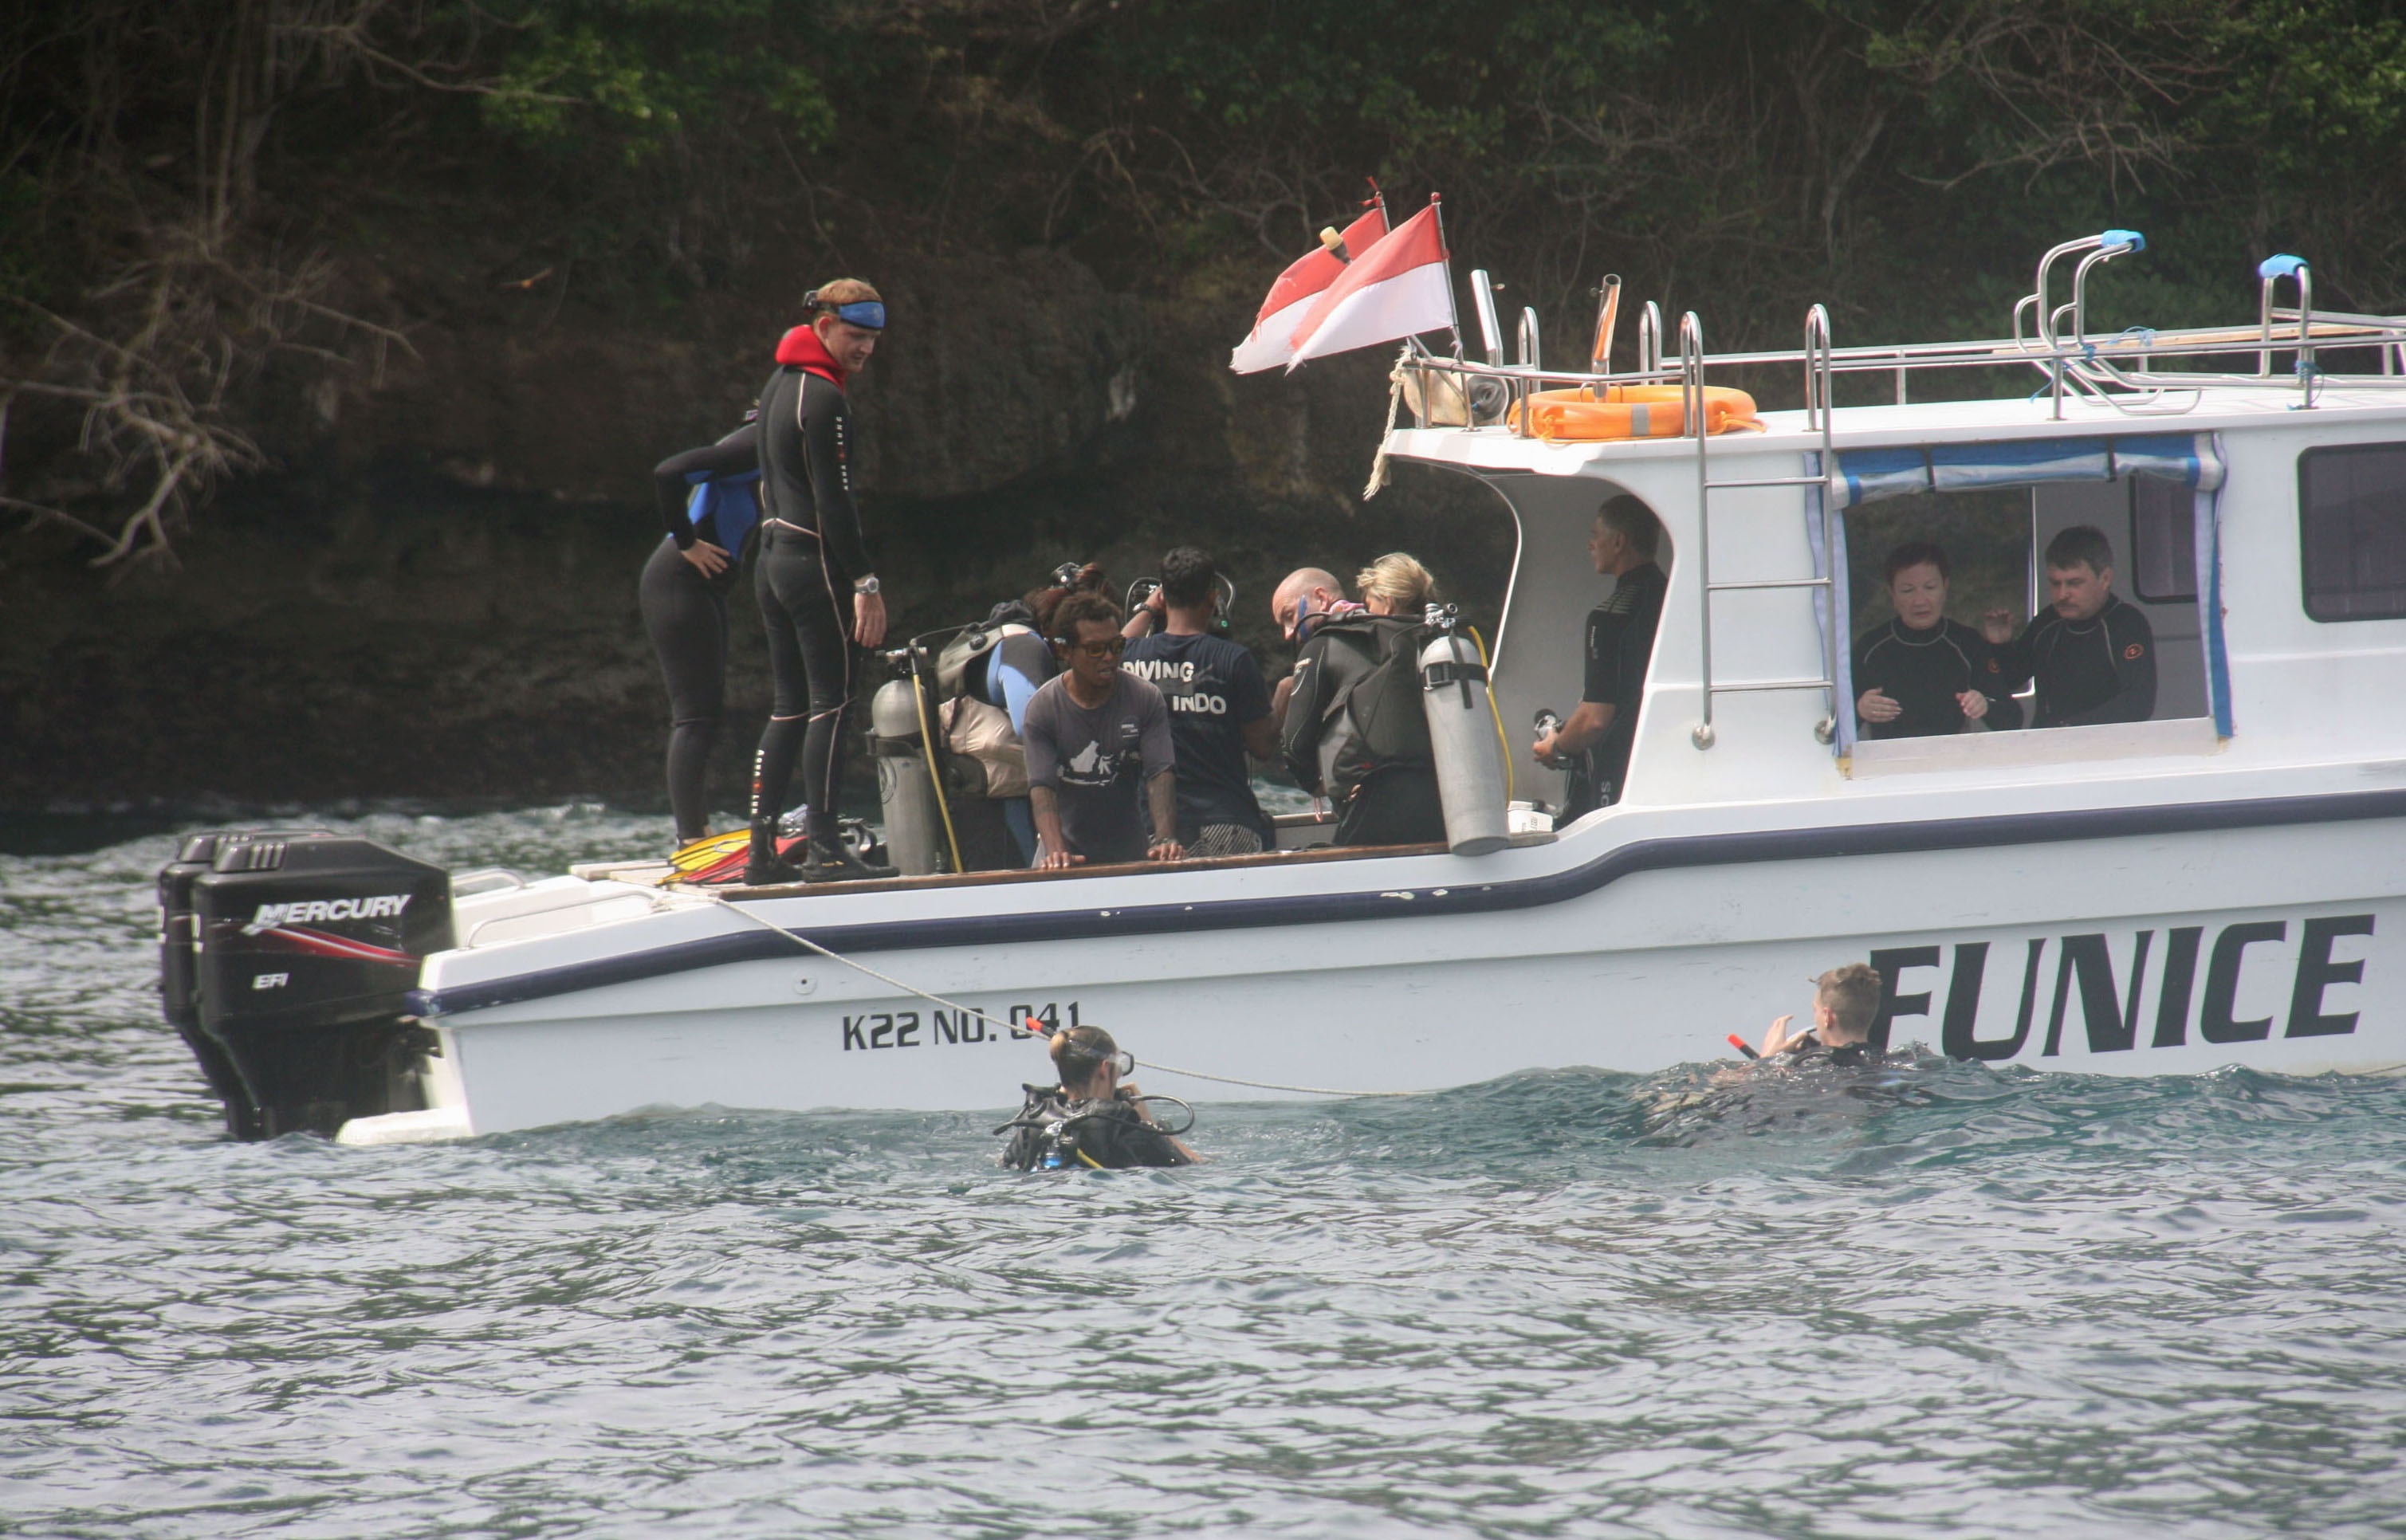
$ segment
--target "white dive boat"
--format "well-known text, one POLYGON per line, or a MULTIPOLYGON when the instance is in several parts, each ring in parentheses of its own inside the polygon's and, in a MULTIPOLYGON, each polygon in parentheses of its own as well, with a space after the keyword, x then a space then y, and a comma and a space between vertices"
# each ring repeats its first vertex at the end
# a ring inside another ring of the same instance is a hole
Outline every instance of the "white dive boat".
MULTIPOLYGON (((1384 456, 1479 479, 1519 541, 1491 676, 1504 723, 1578 699, 1582 618, 1610 589, 1581 559, 1589 523, 1609 494, 1641 497, 1666 527, 1669 585, 1621 801, 1488 854, 1322 847, 1159 868, 931 876, 828 887, 703 892, 656 885, 658 869, 460 882, 444 916, 445 875, 347 841, 270 833, 222 837, 163 874, 170 1010, 244 1132, 344 1123, 355 1142, 478 1134, 673 1107, 973 1109, 1004 1107, 1046 1068, 1039 1040, 1004 1024, 1106 1024, 1140 1057, 1152 1090, 1215 1094, 1161 1063, 1247 1082, 1387 1093, 1456 1086, 1534 1067, 1646 1071, 1719 1054, 1723 1034, 1800 1007, 1810 974, 1866 957, 1887 982, 1877 1037, 1997 1065, 2109 1074, 2386 1071, 2406 1061, 2406 318, 2315 314, 2302 262, 2271 261, 2256 325, 2088 336, 2085 286, 2099 264, 2144 244, 2115 231, 2049 251, 2007 340, 1837 350, 1817 306, 1799 351, 1709 357, 1690 314, 1670 354, 1649 304, 1636 370, 1614 375, 1543 369, 1526 316, 1517 362, 1499 360, 1492 301, 1474 275, 1490 361, 1412 353, 1397 373, 1408 402, 1520 400, 1541 389, 1671 384, 1695 407, 1710 376, 1801 369, 1808 403, 1744 432, 1551 443, 1495 422, 1394 428, 1384 456), (1939 539, 1953 498, 2006 487, 2027 501, 2032 550, 2071 524, 2103 526, 2161 650, 2156 718, 2130 724, 1859 742, 1851 704, 1847 528, 1887 497, 1918 493, 1939 539), (1843 376, 1867 376, 1889 404, 1832 407, 1843 376), (1911 401, 1910 386, 1996 387, 1987 399, 1911 401)), ((1558 794, 1514 733, 1520 797, 1558 794)))

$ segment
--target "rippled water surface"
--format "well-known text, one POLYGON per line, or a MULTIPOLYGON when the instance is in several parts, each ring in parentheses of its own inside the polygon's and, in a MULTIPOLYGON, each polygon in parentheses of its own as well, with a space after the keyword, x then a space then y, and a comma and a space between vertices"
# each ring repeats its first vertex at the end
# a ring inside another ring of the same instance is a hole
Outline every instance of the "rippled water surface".
MULTIPOLYGON (((1732 1535, 2398 1534, 2406 1521, 2405 1090, 2391 1081, 2051 1078, 1932 1064, 1877 1083, 1571 1071, 1526 1075, 1419 1100, 1204 1109, 1201 1169, 1023 1178, 995 1169, 991 1115, 692 1113, 429 1147, 347 1151, 307 1137, 237 1147, 155 1007, 149 880, 174 839, 163 833, 83 852, 0 857, 0 1533, 43 1535, 1732 1535)), ((658 825, 575 809, 471 817, 334 820, 432 860, 538 868, 649 848, 658 825)), ((1763 1002, 1730 1000, 1698 1011, 1698 1058, 1731 1026, 1759 1031, 1763 1002)))

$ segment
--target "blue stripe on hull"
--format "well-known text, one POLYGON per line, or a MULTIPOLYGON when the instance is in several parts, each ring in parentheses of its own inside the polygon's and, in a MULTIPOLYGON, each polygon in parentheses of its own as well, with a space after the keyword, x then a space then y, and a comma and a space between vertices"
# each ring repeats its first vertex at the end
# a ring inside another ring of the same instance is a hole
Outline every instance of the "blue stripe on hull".
MULTIPOLYGON (((1649 870, 1953 850, 2406 817, 2406 789, 2338 795, 1921 821, 1896 824, 1672 837, 1630 842, 1568 870, 1508 882, 1449 883, 1433 887, 899 921, 822 927, 790 926, 832 951, 846 954, 976 946, 1499 911, 1551 905, 1587 895, 1627 876, 1649 870)), ((763 928, 411 995, 410 1009, 420 1016, 446 1016, 724 965, 794 956, 794 943, 763 928)))

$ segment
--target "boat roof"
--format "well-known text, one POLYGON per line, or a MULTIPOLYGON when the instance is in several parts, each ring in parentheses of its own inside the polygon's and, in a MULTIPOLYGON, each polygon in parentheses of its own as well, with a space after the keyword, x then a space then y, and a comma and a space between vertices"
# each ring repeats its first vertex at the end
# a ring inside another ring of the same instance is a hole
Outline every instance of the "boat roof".
MULTIPOLYGON (((2194 409, 2176 415, 2133 415, 2090 399, 2067 400, 2059 418, 2048 401, 2014 398, 1838 407, 1832 414, 1829 445, 1838 452, 1946 442, 2003 442, 2109 435, 2215 432, 2301 425, 2296 389, 2219 390, 2194 409)), ((1480 471, 1608 477, 1618 464, 1695 459, 1696 441, 1688 436, 1589 442, 1550 441, 1521 435, 1499 424, 1475 428, 1397 428, 1386 442, 1390 457, 1480 471)), ((1764 431, 1723 432, 1710 440, 1709 455, 1819 453, 1825 441, 1813 417, 1801 409, 1761 413, 1764 431)), ((2385 419, 2406 417, 2406 392, 2381 389, 2353 389, 2337 380, 2315 399, 2312 417, 2385 419)))

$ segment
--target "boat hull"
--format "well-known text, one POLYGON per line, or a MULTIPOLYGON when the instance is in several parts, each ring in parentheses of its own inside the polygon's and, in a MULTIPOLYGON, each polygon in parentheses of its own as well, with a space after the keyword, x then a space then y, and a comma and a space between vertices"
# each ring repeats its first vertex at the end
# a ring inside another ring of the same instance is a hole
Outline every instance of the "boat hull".
MULTIPOLYGON (((2037 1071, 2196 1075, 2236 1064, 2275 1073, 2381 1072, 2406 1064, 2406 1012, 2398 1006, 2406 907, 2406 808, 2326 798, 2313 819, 2255 803, 2253 826, 2191 827, 2158 809, 2048 818, 2056 839, 1990 839, 1965 820, 1938 847, 1881 849, 1882 829, 1767 830, 1705 841, 1573 839, 1496 858, 1492 879, 1463 884, 1482 864, 1439 856, 1382 863, 1400 885, 1371 893, 1268 893, 1138 907, 942 913, 970 888, 938 891, 859 923, 828 897, 746 902, 752 920, 712 908, 712 936, 644 947, 638 922, 592 933, 597 985, 577 988, 575 965, 428 991, 470 1129, 482 1133, 683 1107, 984 1109, 1016 1105, 1018 1083, 1048 1075, 1038 1026, 1102 1024, 1136 1053, 1146 1088, 1202 1100, 1445 1089, 1521 1070, 1583 1067, 1638 1073, 1727 1054, 1725 1033, 1757 1037, 1772 1015, 1809 1010, 1809 977, 1841 961, 1870 959, 1888 984, 1880 1028, 1891 1043, 2037 1071), (770 919, 945 1004, 898 988, 757 925, 770 919), (1584 862, 1561 859, 1579 844, 1605 847, 1584 862), (1263 1083, 1222 1085, 1178 1070, 1263 1083)), ((1168 878, 1097 879, 1131 898, 1168 878)))

